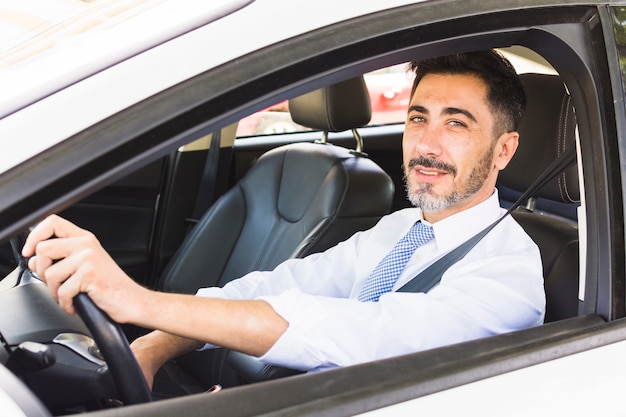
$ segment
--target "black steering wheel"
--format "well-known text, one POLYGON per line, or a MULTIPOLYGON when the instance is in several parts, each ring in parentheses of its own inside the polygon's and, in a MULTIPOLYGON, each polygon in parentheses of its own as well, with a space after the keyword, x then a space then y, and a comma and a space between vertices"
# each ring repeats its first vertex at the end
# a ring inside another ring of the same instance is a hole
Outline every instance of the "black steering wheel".
POLYGON ((87 294, 82 293, 73 298, 74 305, 79 315, 91 333, 107 364, 118 389, 122 402, 126 405, 143 403, 152 401, 152 396, 145 379, 126 338, 120 326, 111 320, 109 316, 93 303, 87 294))
MULTIPOLYGON (((73 301, 78 314, 87 327, 106 362, 120 395, 120 400, 126 405, 143 403, 152 401, 152 396, 142 372, 131 350, 127 339, 119 325, 112 320, 109 316, 93 303, 87 294, 81 292, 73 301)), ((28 262, 21 254, 20 250, 24 244, 27 234, 25 233, 10 240, 15 258, 22 273, 27 272, 32 276, 39 279, 28 267, 28 262)))

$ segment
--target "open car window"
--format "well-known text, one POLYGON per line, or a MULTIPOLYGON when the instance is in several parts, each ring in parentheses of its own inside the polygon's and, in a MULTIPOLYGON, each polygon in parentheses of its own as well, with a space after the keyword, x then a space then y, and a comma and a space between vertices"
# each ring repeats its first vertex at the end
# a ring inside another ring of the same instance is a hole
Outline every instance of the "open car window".
MULTIPOLYGON (((406 68, 406 64, 399 64, 364 74, 364 79, 370 94, 371 112, 372 116, 368 125, 373 126, 387 124, 404 123, 410 96, 411 82, 411 77, 406 68)), ((238 137, 265 135, 305 131, 309 129, 294 122, 289 113, 288 101, 283 101, 240 120, 237 132, 238 137)))
MULTIPOLYGON (((405 122, 412 82, 412 75, 407 69, 407 63, 390 66, 363 74, 370 95, 371 113, 371 118, 367 126, 377 126, 389 124, 400 124, 405 122)), ((287 99, 255 113, 240 120, 236 133, 236 137, 241 137, 299 132, 309 130, 309 128, 297 124, 290 116, 287 99)), ((525 73, 532 72, 548 74, 556 74, 556 72, 545 59, 530 50, 520 47, 514 47, 503 50, 504 55, 513 63, 519 73, 525 73)))

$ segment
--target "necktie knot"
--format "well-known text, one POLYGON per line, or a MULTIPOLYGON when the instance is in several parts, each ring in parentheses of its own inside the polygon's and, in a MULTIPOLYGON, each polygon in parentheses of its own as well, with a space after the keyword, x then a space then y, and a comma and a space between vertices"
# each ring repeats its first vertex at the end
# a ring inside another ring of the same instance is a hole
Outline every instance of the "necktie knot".
POLYGON ((416 248, 428 242, 434 238, 434 233, 432 227, 426 225, 420 221, 417 221, 411 228, 405 237, 410 244, 416 248))
POLYGON ((359 301, 378 301, 379 297, 383 294, 390 291, 416 249, 434 238, 434 233, 432 227, 426 225, 418 220, 407 233, 394 247, 391 251, 377 266, 366 281, 358 297, 359 301))

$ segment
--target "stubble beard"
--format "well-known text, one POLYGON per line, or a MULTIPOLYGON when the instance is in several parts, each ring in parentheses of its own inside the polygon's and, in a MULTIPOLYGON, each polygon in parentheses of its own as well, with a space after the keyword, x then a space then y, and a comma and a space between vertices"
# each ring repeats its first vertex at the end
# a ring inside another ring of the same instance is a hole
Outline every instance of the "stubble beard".
POLYGON ((442 195, 435 194, 432 183, 412 184, 409 173, 417 164, 429 168, 433 168, 447 172, 452 176, 453 180, 457 175, 457 170, 455 166, 432 158, 426 158, 422 156, 410 160, 407 168, 403 166, 404 180, 408 198, 412 205, 421 209, 426 212, 436 212, 442 210, 458 203, 474 195, 482 188, 492 169, 494 148, 490 147, 481 160, 474 167, 468 177, 463 182, 460 187, 456 187, 446 194, 442 195))

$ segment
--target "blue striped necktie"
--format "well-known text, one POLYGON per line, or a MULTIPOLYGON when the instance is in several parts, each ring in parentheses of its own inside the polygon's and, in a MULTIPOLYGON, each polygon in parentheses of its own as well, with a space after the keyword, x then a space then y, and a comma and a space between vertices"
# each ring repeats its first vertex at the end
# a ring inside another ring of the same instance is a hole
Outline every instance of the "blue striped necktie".
POLYGON ((379 297, 383 294, 390 291, 413 254, 417 248, 433 239, 434 235, 432 227, 426 225, 420 221, 417 221, 408 232, 394 247, 384 259, 380 262, 367 279, 358 297, 358 301, 378 301, 379 297))

